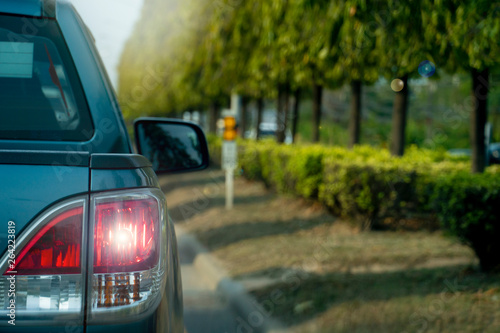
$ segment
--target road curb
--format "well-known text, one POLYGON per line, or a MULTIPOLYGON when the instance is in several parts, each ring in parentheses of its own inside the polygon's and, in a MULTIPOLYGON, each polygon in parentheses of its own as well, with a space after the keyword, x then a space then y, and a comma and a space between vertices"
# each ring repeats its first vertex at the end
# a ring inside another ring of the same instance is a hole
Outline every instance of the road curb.
POLYGON ((230 278, 227 272, 217 258, 214 257, 193 235, 188 233, 180 225, 175 225, 178 241, 188 245, 194 254, 193 266, 211 289, 216 290, 229 302, 236 311, 238 315, 236 319, 238 326, 237 332, 256 333, 281 333, 286 331, 281 323, 271 317, 267 311, 261 306, 257 302, 254 298, 249 295, 242 284, 230 278))

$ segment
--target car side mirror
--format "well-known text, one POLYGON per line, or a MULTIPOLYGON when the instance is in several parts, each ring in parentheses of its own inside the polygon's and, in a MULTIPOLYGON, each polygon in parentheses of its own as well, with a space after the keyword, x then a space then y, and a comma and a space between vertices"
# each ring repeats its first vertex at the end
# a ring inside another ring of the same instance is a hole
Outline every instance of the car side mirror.
POLYGON ((179 172, 201 170, 207 167, 209 163, 209 156, 206 138, 201 128, 197 125, 193 123, 173 119, 161 118, 140 118, 134 121, 135 139, 138 152, 150 160, 156 173, 160 173, 179 172))

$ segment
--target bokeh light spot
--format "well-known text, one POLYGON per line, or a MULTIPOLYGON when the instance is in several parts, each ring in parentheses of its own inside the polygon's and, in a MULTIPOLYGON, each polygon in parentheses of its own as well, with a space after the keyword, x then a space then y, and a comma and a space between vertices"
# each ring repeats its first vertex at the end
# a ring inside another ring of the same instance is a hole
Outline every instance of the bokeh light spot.
POLYGON ((391 89, 396 92, 400 92, 404 87, 404 82, 400 79, 394 79, 391 83, 391 89))
POLYGON ((435 65, 431 62, 427 60, 420 62, 418 69, 419 74, 423 77, 429 77, 433 75, 435 73, 436 69, 435 65))

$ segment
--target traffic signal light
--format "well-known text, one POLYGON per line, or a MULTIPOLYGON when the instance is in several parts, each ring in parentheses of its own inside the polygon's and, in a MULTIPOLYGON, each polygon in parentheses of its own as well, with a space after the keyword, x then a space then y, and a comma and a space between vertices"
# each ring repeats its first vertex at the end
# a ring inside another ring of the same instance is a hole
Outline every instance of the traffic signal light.
POLYGON ((227 141, 234 141, 237 135, 236 128, 236 121, 234 117, 228 116, 224 118, 224 126, 223 139, 227 141))

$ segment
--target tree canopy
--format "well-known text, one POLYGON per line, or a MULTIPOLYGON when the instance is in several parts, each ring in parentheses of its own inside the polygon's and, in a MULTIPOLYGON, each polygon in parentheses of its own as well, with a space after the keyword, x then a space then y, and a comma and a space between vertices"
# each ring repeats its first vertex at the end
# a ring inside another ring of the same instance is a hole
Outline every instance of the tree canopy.
MULTIPOLYGON (((347 83, 351 84, 353 96, 358 95, 352 101, 352 131, 356 131, 349 142, 354 145, 359 139, 359 126, 361 111, 361 85, 374 83, 381 77, 391 80, 400 78, 404 89, 395 94, 393 118, 393 153, 402 154, 404 146, 406 114, 409 97, 408 78, 417 77, 422 62, 432 62, 451 73, 458 71, 471 71, 477 82, 486 80, 490 70, 497 70, 500 57, 500 11, 498 3, 490 0, 411 0, 407 1, 385 0, 279 0, 248 1, 220 0, 207 2, 199 0, 145 0, 142 16, 124 51, 120 66, 119 93, 126 117, 148 114, 165 114, 194 109, 203 110, 214 104, 223 105, 232 92, 255 99, 281 97, 278 109, 287 109, 285 102, 291 92, 300 90, 311 91, 315 87, 334 89, 347 83)), ((487 83, 472 89, 487 89, 487 83)), ((484 125, 482 117, 479 121, 476 130, 484 125)))

